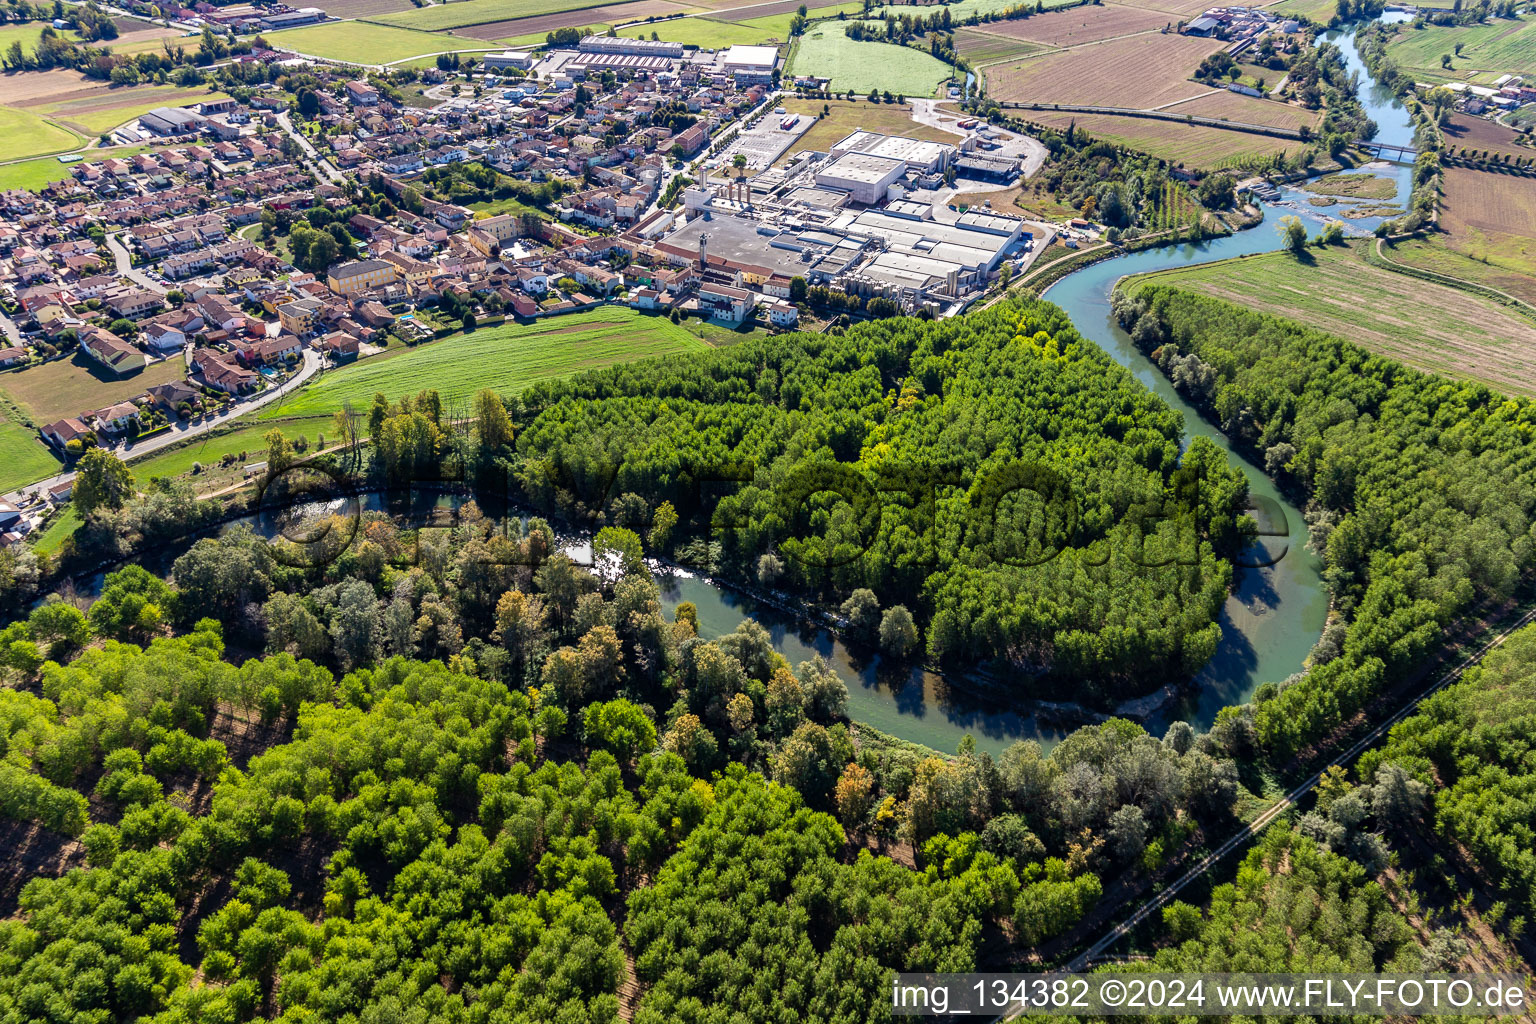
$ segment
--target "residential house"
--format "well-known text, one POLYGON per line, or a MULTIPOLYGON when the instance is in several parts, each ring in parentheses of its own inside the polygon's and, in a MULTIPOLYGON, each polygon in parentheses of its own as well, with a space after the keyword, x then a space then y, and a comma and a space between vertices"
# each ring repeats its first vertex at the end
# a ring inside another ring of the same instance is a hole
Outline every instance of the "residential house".
POLYGON ((395 284, 398 276, 396 266, 383 260, 371 259, 337 265, 328 271, 327 282, 331 289, 338 294, 350 296, 395 284))
POLYGON ((57 448, 62 449, 72 440, 83 439, 92 433, 91 428, 77 418, 65 418, 43 426, 40 431, 44 440, 57 448))
POLYGON ((89 328, 80 333, 80 349, 115 375, 123 375, 141 369, 148 364, 143 353, 110 333, 98 328, 89 328))

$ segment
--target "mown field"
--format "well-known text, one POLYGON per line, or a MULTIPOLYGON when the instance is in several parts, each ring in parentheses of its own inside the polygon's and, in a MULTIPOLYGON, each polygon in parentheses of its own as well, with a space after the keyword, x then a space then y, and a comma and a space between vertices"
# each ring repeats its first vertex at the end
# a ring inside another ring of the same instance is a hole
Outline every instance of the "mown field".
POLYGON ((787 41, 789 37, 789 25, 792 15, 770 15, 759 19, 740 21, 723 21, 700 17, 679 18, 650 24, 641 24, 618 30, 619 35, 631 38, 649 38, 655 33, 660 39, 706 49, 718 49, 734 45, 752 45, 787 41))
POLYGON ((498 40, 511 37, 534 36, 542 37, 555 29, 569 27, 586 27, 600 23, 621 22, 674 13, 694 11, 699 9, 663 0, 636 0, 630 3, 615 4, 523 18, 512 19, 461 27, 456 34, 474 38, 498 40))
POLYGON ((985 71, 989 94, 1000 100, 1082 104, 1146 109, 1197 96, 1211 88, 1188 80, 1202 59, 1222 48, 1220 40, 1171 35, 1129 37, 1047 54, 1017 63, 991 66, 985 71))
POLYGON ((1420 30, 1404 24, 1389 44, 1387 53, 1405 70, 1412 69, 1417 80, 1435 82, 1473 79, 1481 75, 1536 73, 1536 16, 1519 19, 1493 19, 1483 24, 1464 26, 1427 26, 1420 30), (1442 55, 1452 55, 1450 70, 1442 68, 1442 55), (1459 55, 1454 52, 1458 42, 1463 46, 1459 55))
POLYGON ((1447 233, 1451 248, 1475 259, 1489 262, 1518 273, 1536 275, 1536 180, 1462 168, 1451 168, 1445 172, 1440 224, 1447 233))
POLYGON ((670 355, 702 348, 704 343, 685 329, 663 318, 642 316, 629 310, 615 307, 554 318, 531 325, 500 325, 366 360, 325 374, 281 407, 262 411, 261 419, 329 414, 348 400, 365 411, 377 392, 395 398, 429 388, 436 389, 445 401, 464 400, 486 387, 509 393, 541 380, 566 376, 576 372, 654 356, 670 355))
POLYGON ((1181 166, 1203 170, 1229 167, 1300 147, 1302 143, 1238 131, 1155 119, 1108 115, 1060 113, 1030 110, 1021 112, 1027 120, 1062 129, 1073 123, 1097 138, 1144 151, 1181 166))
POLYGON ((1188 20, 1212 6, 1207 0, 1120 0, 1128 6, 1160 12, 1177 20, 1181 19, 1188 20))
MULTIPOLYGON (((46 27, 51 26, 51 22, 33 21, 20 24, 12 24, 0 25, 0 51, 8 50, 12 42, 21 42, 24 53, 34 53, 42 31, 46 27)), ((70 30, 57 32, 63 38, 78 42, 80 38, 77 32, 70 30)))
POLYGON ((1316 126, 1322 112, 1274 100, 1262 99, 1228 91, 1215 94, 1197 98, 1165 108, 1170 113, 1213 118, 1236 122, 1291 129, 1316 126))
POLYGON ((1509 393, 1536 395, 1536 323, 1487 298, 1369 265, 1358 247, 1375 244, 1369 240, 1325 249, 1309 248, 1303 258, 1277 252, 1152 275, 1149 279, 1234 302, 1246 308, 1293 318, 1319 329, 1335 333, 1376 352, 1428 371, 1481 381, 1509 393))
POLYGON ((791 75, 811 75, 830 78, 833 91, 853 90, 861 95, 875 89, 915 97, 930 97, 954 70, 929 54, 910 47, 848 39, 842 22, 830 21, 812 26, 796 45, 789 70, 791 75))
POLYGON ((329 23, 265 34, 274 46, 287 47, 301 53, 352 63, 372 65, 387 64, 417 56, 453 50, 493 50, 496 45, 485 40, 457 36, 449 33, 418 31, 370 22, 353 21, 329 23))
POLYGON ((0 377, 0 388, 23 406, 39 426, 60 418, 74 416, 132 398, 151 386, 183 379, 185 375, 183 360, 179 356, 151 364, 135 375, 121 378, 111 377, 93 361, 76 352, 73 358, 57 360, 0 377))
POLYGON ((471 25, 551 14, 603 5, 590 0, 461 0, 451 3, 439 4, 378 16, 372 19, 376 23, 418 30, 439 31, 471 25))
POLYGON ((912 121, 908 106, 892 104, 873 104, 866 101, 827 101, 789 98, 782 103, 789 112, 816 116, 820 119, 796 141, 780 160, 786 160, 790 155, 805 150, 828 151, 833 144, 859 129, 920 139, 952 143, 960 141, 958 135, 912 121), (824 107, 830 111, 825 118, 820 116, 824 107))
POLYGON ((51 451, 39 438, 35 430, 11 421, 0 411, 0 493, 7 493, 61 472, 61 464, 51 451))
POLYGON ((1392 261, 1497 289, 1536 305, 1536 277, 1506 269, 1496 264, 1483 262, 1451 249, 1445 236, 1433 235, 1427 238, 1403 240, 1387 248, 1384 255, 1392 261))
POLYGON ((0 160, 11 160, 39 154, 58 153, 78 148, 84 141, 77 134, 46 120, 37 114, 16 108, 0 106, 0 160))

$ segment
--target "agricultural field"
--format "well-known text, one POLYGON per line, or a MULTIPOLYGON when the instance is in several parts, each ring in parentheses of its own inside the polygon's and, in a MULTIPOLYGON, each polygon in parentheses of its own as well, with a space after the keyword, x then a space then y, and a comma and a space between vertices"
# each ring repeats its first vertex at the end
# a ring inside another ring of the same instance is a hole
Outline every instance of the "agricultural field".
POLYGON ((152 386, 185 379, 185 366, 180 356, 153 363, 135 374, 122 378, 110 376, 94 362, 77 351, 73 358, 56 360, 0 377, 0 389, 19 404, 36 424, 43 424, 130 399, 152 386))
POLYGON ((539 16, 601 6, 591 0, 460 0, 452 3, 438 4, 379 16, 370 20, 376 23, 417 30, 440 31, 473 25, 539 16))
MULTIPOLYGON (((462 37, 447 33, 417 31, 369 22, 354 21, 329 23, 265 34, 271 44, 315 56, 357 64, 378 65, 401 61, 414 57, 453 50, 488 50, 496 47, 484 40, 462 37)), ((467 6, 477 0, 466 0, 465 4, 453 6, 467 6)))
POLYGON ((787 160, 790 155, 807 150, 828 151, 832 145, 853 132, 861 129, 888 134, 898 134, 917 139, 953 143, 959 140, 958 135, 912 121, 908 106, 892 104, 873 104, 866 101, 828 101, 805 99, 784 99, 783 104, 789 112, 814 116, 820 119, 792 145, 780 160, 787 160), (821 116, 824 106, 829 112, 826 117, 821 116))
POLYGON ((325 9, 332 17, 344 19, 357 19, 407 11, 415 8, 409 0, 329 0, 325 9))
POLYGON ((791 61, 789 75, 811 75, 830 78, 833 91, 853 90, 861 95, 875 89, 917 97, 933 96, 940 84, 951 77, 954 69, 929 54, 911 47, 848 39, 841 22, 831 21, 812 25, 797 43, 791 61))
POLYGON ((1127 107, 1147 109, 1171 103, 1211 91, 1209 87, 1188 80, 1202 59, 1224 46, 1219 40, 1174 35, 1129 37, 1047 54, 1014 64, 990 66, 986 71, 988 93, 996 99, 1127 107))
POLYGON ((809 19, 835 17, 839 12, 852 14, 863 10, 862 2, 843 0, 820 0, 813 2, 806 0, 779 0, 779 2, 758 4, 723 10, 712 16, 715 20, 732 21, 757 20, 769 16, 795 14, 803 2, 807 7, 809 19))
POLYGON ((85 142, 79 135, 47 120, 35 113, 11 107, 0 107, 0 160, 11 160, 39 154, 59 153, 77 148, 85 142))
POLYGON ((1438 82, 1464 80, 1507 73, 1536 74, 1536 16, 1520 19, 1493 19, 1486 23, 1466 26, 1428 26, 1420 30, 1404 24, 1388 47, 1389 56, 1405 70, 1411 69, 1417 80, 1438 82), (1442 68, 1442 55, 1452 54, 1451 68, 1442 68), (1463 46, 1460 54, 1455 53, 1456 44, 1463 46))
POLYGON ((1327 24, 1337 11, 1337 0, 1281 0, 1268 10, 1280 17, 1305 18, 1321 24, 1327 24))
POLYGON ((1366 264, 1361 247, 1375 244, 1373 239, 1348 245, 1308 249, 1302 259, 1281 251, 1150 275, 1151 280, 1227 300, 1252 310, 1289 317, 1348 339, 1378 353, 1428 371, 1481 381, 1508 393, 1536 396, 1536 323, 1509 308, 1474 294, 1366 264))
POLYGON ((1029 120, 1063 130, 1072 122, 1095 137, 1152 154, 1179 166, 1200 170, 1220 169, 1239 166, 1300 147, 1301 143, 1262 135, 1170 121, 1109 115, 1058 113, 1031 110, 1023 113, 1029 120))
POLYGON ((701 348, 705 344, 693 334, 663 318, 642 316, 627 309, 614 307, 554 318, 531 325, 505 324, 374 357, 329 373, 278 408, 262 412, 260 419, 330 414, 348 400, 364 411, 378 392, 394 398, 429 388, 436 389, 445 401, 466 400, 485 387, 510 393, 541 380, 563 377, 577 372, 655 356, 663 356, 701 348))
MULTIPOLYGON (((160 49, 162 40, 188 36, 185 30, 129 19, 119 19, 120 30, 117 38, 95 42, 90 45, 111 49, 115 53, 137 53, 160 49)), ((195 42, 201 35, 192 35, 188 41, 195 42)))
POLYGON ((1441 127, 1447 145, 1458 150, 1485 151, 1492 154, 1522 157, 1536 157, 1536 148, 1518 144, 1523 137, 1507 126, 1482 118, 1454 112, 1449 117, 1449 122, 1441 127))
POLYGON ((7 493, 31 483, 54 475, 61 471, 61 464, 39 437, 35 430, 12 421, 0 411, 0 493, 7 493))
POLYGON ((1166 107, 1166 112, 1220 119, 1235 122, 1291 129, 1303 127, 1315 127, 1322 112, 1309 110, 1303 107, 1274 100, 1268 100, 1223 90, 1219 92, 1166 107))
POLYGON ((618 30, 619 35, 631 38, 650 38, 653 33, 661 39, 703 49, 718 49, 734 45, 749 45, 788 41, 791 15, 772 15, 754 20, 730 22, 700 17, 679 18, 650 24, 642 24, 618 30))
POLYGON ((1536 305, 1536 278, 1528 274, 1516 273, 1491 263, 1486 263, 1454 251, 1442 235, 1432 235, 1425 238, 1406 239, 1390 245, 1384 252, 1384 256, 1391 261, 1476 283, 1502 291, 1536 305))
MULTIPOLYGON (((1001 13, 1011 8, 1019 6, 1019 0, 960 0, 947 5, 954 24, 959 25, 971 16, 1001 13)), ((899 17, 902 13, 913 14, 915 5, 917 14, 932 14, 932 5, 918 4, 898 4, 871 7, 871 17, 883 19, 887 14, 899 17)), ((1043 7, 1048 10, 1072 4, 1079 0, 1044 0, 1043 7)))
POLYGON ((979 31, 1061 47, 1070 47, 1122 36, 1161 30, 1170 24, 1170 18, 1162 13, 1114 3, 1081 7, 1035 15, 1028 18, 977 26, 979 31))
POLYGON ((987 29, 967 27, 956 30, 954 35, 957 51, 974 67, 987 64, 1020 59, 1042 52, 1051 48, 1042 44, 995 34, 991 30, 987 29))
POLYGON ((1462 168, 1448 168, 1445 174, 1440 221, 1451 248, 1465 255, 1515 272, 1536 276, 1536 180, 1462 168))
POLYGON ((1193 17, 1197 16, 1212 5, 1208 0, 1120 0, 1124 5, 1158 12, 1171 17, 1175 20, 1189 20, 1193 17))
POLYGON ((548 33, 557 29, 570 27, 583 28, 598 24, 609 24, 697 10, 668 0, 636 0, 632 3, 608 5, 523 18, 504 20, 463 27, 456 32, 460 36, 490 40, 500 40, 517 37, 537 37, 541 42, 548 33))

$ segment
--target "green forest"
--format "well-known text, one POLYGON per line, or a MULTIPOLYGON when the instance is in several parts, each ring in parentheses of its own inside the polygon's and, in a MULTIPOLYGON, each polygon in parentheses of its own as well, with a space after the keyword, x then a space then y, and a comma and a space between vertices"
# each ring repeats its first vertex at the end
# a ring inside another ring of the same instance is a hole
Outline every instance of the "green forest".
POLYGON ((930 657, 951 661, 979 661, 1067 680, 1078 695, 1144 692, 1162 680, 1184 678, 1208 661, 1220 638, 1216 617, 1231 584, 1231 558, 1250 536, 1245 480, 1207 440, 1180 455, 1181 418, 1077 332, 1057 306, 1018 298, 966 317, 940 321, 900 318, 857 325, 842 336, 784 335, 673 360, 638 363, 535 387, 521 397, 515 457, 505 463, 520 493, 554 516, 603 524, 631 494, 641 519, 666 502, 682 519, 680 557, 741 579, 793 590, 835 610, 855 589, 869 589, 883 605, 904 604, 918 617, 930 657))

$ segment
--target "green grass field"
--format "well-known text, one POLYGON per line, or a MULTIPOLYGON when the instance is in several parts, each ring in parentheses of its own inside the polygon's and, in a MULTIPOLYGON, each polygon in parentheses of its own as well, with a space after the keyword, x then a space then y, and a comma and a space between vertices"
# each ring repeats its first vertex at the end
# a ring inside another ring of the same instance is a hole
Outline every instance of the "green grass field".
POLYGON ((82 525, 82 521, 72 504, 68 504, 33 542, 33 547, 40 552, 51 553, 57 550, 66 538, 82 525))
POLYGON ((79 147, 85 142, 79 135, 60 126, 50 123, 38 114, 14 108, 0 106, 0 161, 68 151, 79 147))
POLYGON ((790 75, 811 75, 830 78, 833 91, 853 90, 859 94, 867 94, 872 88, 913 97, 930 97, 953 73, 953 68, 930 55, 914 48, 884 43, 851 40, 845 35, 843 22, 831 21, 812 26, 796 45, 789 71, 790 75))
POLYGON ((0 166, 0 190, 23 189, 38 191, 53 182, 64 180, 70 176, 70 165, 60 163, 57 157, 45 157, 0 166))
POLYGON ((717 49, 734 45, 749 45, 788 40, 791 15, 774 15, 755 19, 735 22, 721 21, 699 17, 675 19, 651 24, 639 25, 619 30, 618 34, 625 37, 649 39, 653 32, 661 39, 707 49, 717 49))
POLYGON ((1536 361, 1529 357, 1536 348, 1536 324, 1505 306, 1471 293, 1366 264, 1360 246, 1375 244, 1371 240, 1323 249, 1309 248, 1302 259, 1280 251, 1138 278, 1189 289, 1255 310, 1285 316, 1348 339, 1371 350, 1419 368, 1453 377, 1477 379, 1508 393, 1536 395, 1536 361))
POLYGON ((1536 16, 1522 19, 1493 19, 1483 24, 1464 26, 1429 26, 1420 30, 1404 24, 1388 47, 1388 53, 1400 67, 1412 70, 1418 80, 1439 82, 1471 79, 1481 76, 1506 73, 1536 74, 1536 16), (1442 55, 1452 55, 1451 68, 1442 68, 1442 55), (1458 56, 1454 50, 1458 43, 1463 46, 1458 56))
POLYGON ((1536 278, 1499 265, 1470 257, 1448 247, 1447 241, 1443 236, 1433 235, 1422 239, 1408 239, 1387 247, 1384 254, 1391 261, 1480 284, 1502 291, 1536 305, 1536 278))
POLYGON ((785 161, 794 154, 805 150, 828 151, 832 145, 858 129, 925 140, 955 143, 959 137, 943 130, 919 124, 911 119, 909 106, 893 104, 875 104, 865 101, 789 99, 782 102, 789 112, 816 116, 818 121, 795 142, 781 159, 785 161), (827 116, 821 117, 824 107, 828 110, 827 116))
POLYGON ((54 475, 61 471, 60 463, 34 430, 8 420, 0 420, 0 493, 5 493, 54 475))
POLYGON ((439 4, 370 18, 371 22, 419 30, 438 31, 465 26, 562 12, 612 4, 614 0, 502 0, 460 0, 452 3, 439 4))
MULTIPOLYGON (((424 55, 454 50, 490 50, 498 48, 492 41, 457 36, 447 33, 421 31, 366 22, 355 21, 329 23, 265 34, 273 44, 311 55, 355 64, 380 65, 424 55)), ((466 6, 476 0, 468 0, 451 6, 466 6)))
MULTIPOLYGON (((34 53, 43 28, 51 25, 51 22, 34 21, 22 24, 9 24, 0 26, 0 51, 8 50, 12 42, 20 41, 24 52, 29 54, 34 53)), ((81 39, 78 34, 72 30, 57 32, 63 38, 77 42, 81 39)))
POLYGON ((0 388, 18 402, 39 425, 132 398, 151 386, 183 379, 185 375, 184 362, 179 356, 151 364, 137 374, 121 378, 110 377, 91 360, 78 353, 72 358, 56 360, 0 377, 0 388))
POLYGON ((133 473, 141 487, 154 477, 174 477, 190 472, 195 462, 206 466, 216 465, 223 455, 247 452, 249 461, 261 461, 267 448, 263 436, 277 425, 291 440, 302 433, 312 441, 329 427, 329 418, 317 417, 312 420, 291 424, 256 423, 247 419, 236 420, 233 428, 203 436, 197 442, 129 462, 133 473))
POLYGON ((505 324, 376 357, 327 373, 288 402, 262 412, 261 419, 329 414, 348 400, 364 411, 378 392, 394 399, 429 388, 436 389, 445 401, 466 400, 485 387, 508 393, 542 380, 567 376, 576 372, 654 356, 669 355, 705 347, 691 332, 660 317, 646 317, 624 308, 613 307, 548 319, 531 326, 505 324))

